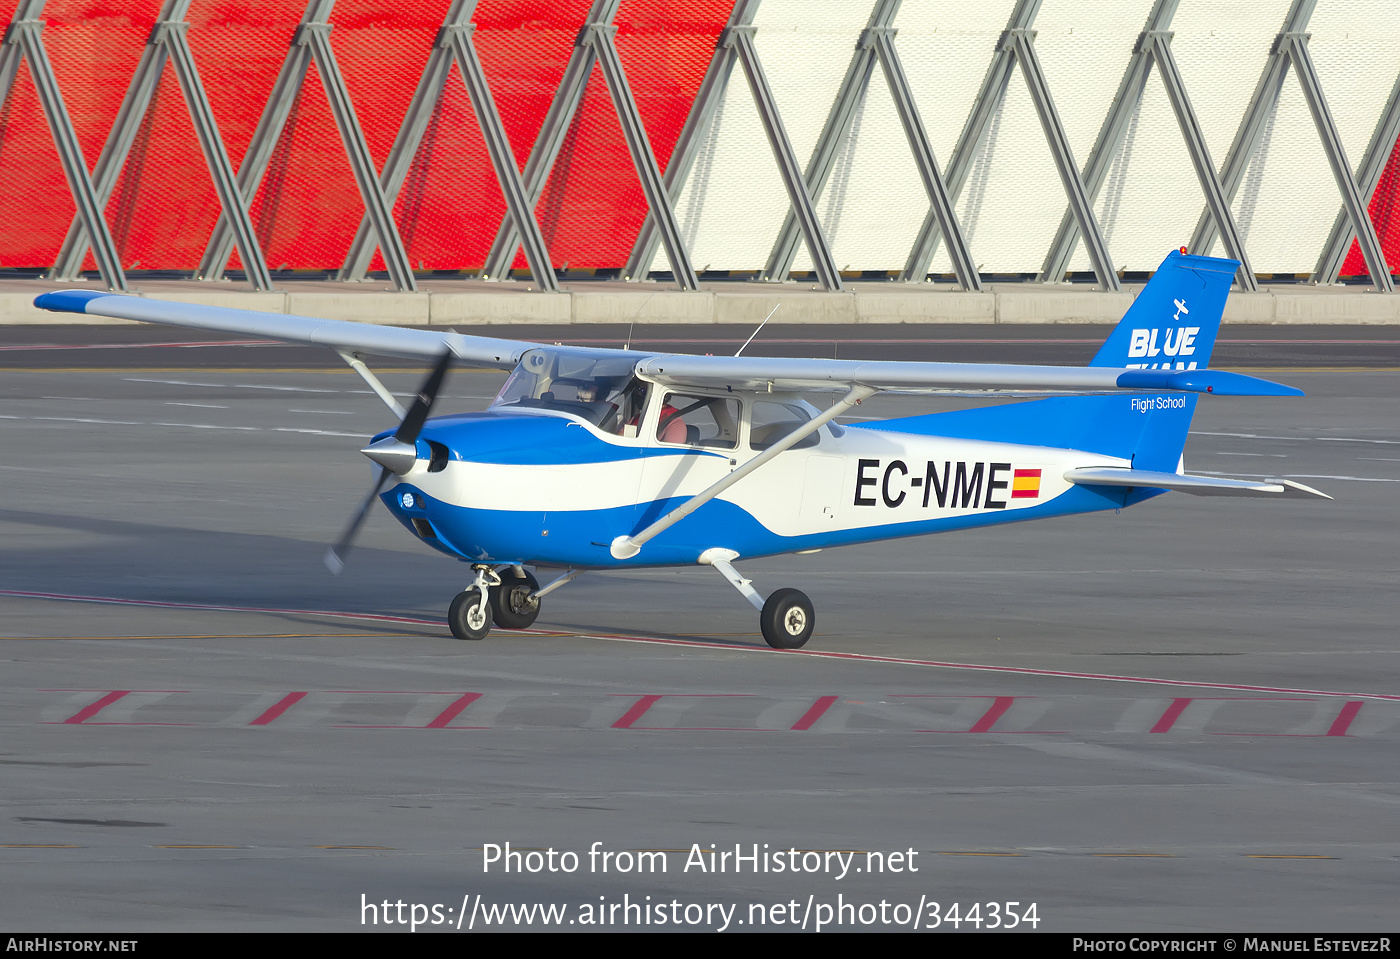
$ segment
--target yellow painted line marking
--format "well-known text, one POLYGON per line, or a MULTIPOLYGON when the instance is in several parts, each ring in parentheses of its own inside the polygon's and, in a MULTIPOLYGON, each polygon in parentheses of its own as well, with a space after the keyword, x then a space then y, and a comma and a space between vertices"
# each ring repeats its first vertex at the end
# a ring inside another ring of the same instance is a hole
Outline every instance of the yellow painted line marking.
POLYGON ((231 845, 178 845, 169 844, 165 845, 156 845, 152 848, 177 849, 241 849, 250 847, 231 845))
POLYGON ((331 850, 392 850, 398 847, 373 846, 359 845, 319 845, 312 848, 331 850))
POLYGON ((1296 855, 1274 854, 1246 854, 1246 858, 1277 859, 1327 860, 1333 860, 1339 857, 1315 855, 1296 855))
POLYGON ((1127 853, 1095 853, 1090 855, 1097 857, 1110 858, 1176 858, 1171 854, 1149 853, 1144 852, 1142 853, 1129 852, 1127 853))
POLYGON ((68 844, 0 844, 0 848, 34 848, 57 849, 71 849, 86 848, 81 846, 68 844))

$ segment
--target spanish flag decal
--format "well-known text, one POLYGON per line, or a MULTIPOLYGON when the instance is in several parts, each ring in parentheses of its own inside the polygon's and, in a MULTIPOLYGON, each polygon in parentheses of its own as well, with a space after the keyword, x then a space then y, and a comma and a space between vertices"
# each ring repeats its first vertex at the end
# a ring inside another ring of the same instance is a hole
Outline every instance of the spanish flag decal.
POLYGON ((1011 496, 1013 499, 1028 498, 1038 498, 1040 489, 1041 469, 1019 469, 1014 472, 1011 496))

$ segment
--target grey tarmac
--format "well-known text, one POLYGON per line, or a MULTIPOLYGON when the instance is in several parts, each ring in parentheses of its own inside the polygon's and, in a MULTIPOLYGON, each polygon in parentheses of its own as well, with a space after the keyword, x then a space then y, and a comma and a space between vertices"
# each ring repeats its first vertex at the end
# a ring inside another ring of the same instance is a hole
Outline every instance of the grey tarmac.
MULTIPOLYGON (((750 607, 708 568, 586 575, 549 597, 536 630, 462 644, 448 635, 442 617, 466 570, 417 546, 382 510, 372 514, 345 574, 332 579, 319 562, 370 480, 360 441, 393 423, 355 374, 290 346, 150 346, 199 339, 176 330, 53 327, 0 329, 0 927, 41 931, 406 930, 367 922, 362 903, 438 904, 455 912, 466 902, 608 904, 624 901, 739 904, 846 903, 1036 903, 1042 932, 1350 932, 1394 929, 1400 804, 1400 660, 1396 497, 1400 494, 1400 390, 1390 334, 1364 328, 1269 331, 1270 343, 1221 347, 1234 363, 1306 389, 1305 400, 1203 399, 1185 455, 1189 471, 1296 478, 1336 496, 1335 503, 1230 501, 1169 495, 1127 511, 739 563, 762 592, 793 585, 814 597, 818 631, 803 654, 767 650, 750 607), (692 850, 742 851, 918 852, 898 874, 683 870, 692 850), (483 872, 485 847, 509 842, 514 850, 578 854, 577 872, 483 872), (666 874, 589 870, 593 847, 615 854, 666 851, 666 874)), ((838 349, 1012 362, 1083 362, 1098 329, 1021 327, 1002 342, 984 326, 969 343, 858 343, 858 329, 838 349)), ((455 370, 441 409, 483 408, 502 374, 455 370)), ((872 418, 945 408, 963 401, 877 396, 859 410, 872 418)), ((421 373, 392 367, 389 388, 411 394, 421 373)), ((723 330, 685 348, 720 352, 723 330)), ((579 330, 535 332, 550 343, 579 330)))

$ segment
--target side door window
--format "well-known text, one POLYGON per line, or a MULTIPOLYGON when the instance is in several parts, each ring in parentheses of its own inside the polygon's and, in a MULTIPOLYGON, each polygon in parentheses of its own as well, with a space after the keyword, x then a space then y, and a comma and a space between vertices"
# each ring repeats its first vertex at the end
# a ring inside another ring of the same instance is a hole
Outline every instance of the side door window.
POLYGON ((662 443, 718 449, 734 449, 737 445, 740 417, 740 405, 738 399, 727 397, 666 393, 657 420, 656 439, 662 443))
MULTIPOLYGON (((755 452, 767 449, 792 432, 807 423, 811 417, 809 412, 799 405, 767 401, 755 401, 752 405, 750 437, 749 445, 755 452)), ((817 446, 820 438, 818 430, 795 444, 794 449, 803 449, 817 446)))

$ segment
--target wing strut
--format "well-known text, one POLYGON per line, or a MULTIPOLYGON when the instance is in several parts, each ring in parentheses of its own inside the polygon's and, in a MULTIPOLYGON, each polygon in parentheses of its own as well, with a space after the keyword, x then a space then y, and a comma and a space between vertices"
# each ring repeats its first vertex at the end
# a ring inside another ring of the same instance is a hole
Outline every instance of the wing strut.
POLYGON ((708 502, 743 478, 810 435, 822 426, 879 391, 875 388, 862 385, 853 385, 842 398, 828 409, 753 458, 729 473, 722 479, 689 499, 641 531, 630 536, 619 536, 611 543, 610 552, 615 559, 626 559, 637 555, 643 545, 708 502))
POLYGON ((407 415, 405 409, 366 365, 358 354, 348 353, 341 350, 337 350, 338 355, 356 372, 361 376, 374 392, 395 414, 401 421, 407 415))

